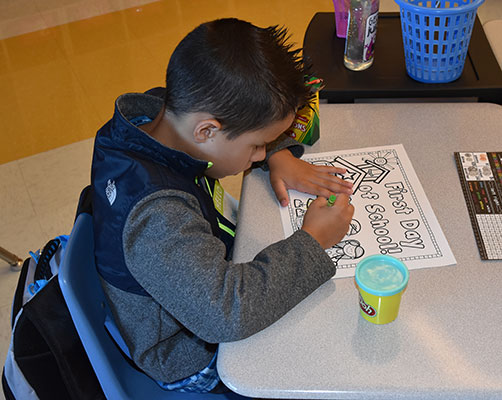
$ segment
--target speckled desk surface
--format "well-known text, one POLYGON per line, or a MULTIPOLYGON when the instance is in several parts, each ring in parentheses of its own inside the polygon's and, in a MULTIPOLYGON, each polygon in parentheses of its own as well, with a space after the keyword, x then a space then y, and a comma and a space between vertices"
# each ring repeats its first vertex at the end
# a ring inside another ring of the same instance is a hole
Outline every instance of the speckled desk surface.
MULTIPOLYGON (((454 151, 502 151, 502 106, 486 103, 410 103, 406 104, 356 104, 320 105, 321 140, 305 151, 318 152, 402 143, 405 148, 455 256, 458 265, 411 271, 408 289, 403 296, 398 320, 380 327, 369 323, 359 316, 357 291, 352 278, 330 280, 272 326, 244 340, 220 345, 218 370, 225 384, 237 392, 252 397, 310 399, 502 399, 502 261, 481 261, 463 196, 453 156, 454 151)), ((283 238, 279 209, 266 172, 255 170, 244 178, 234 260, 240 262, 249 260, 264 247, 283 238)))

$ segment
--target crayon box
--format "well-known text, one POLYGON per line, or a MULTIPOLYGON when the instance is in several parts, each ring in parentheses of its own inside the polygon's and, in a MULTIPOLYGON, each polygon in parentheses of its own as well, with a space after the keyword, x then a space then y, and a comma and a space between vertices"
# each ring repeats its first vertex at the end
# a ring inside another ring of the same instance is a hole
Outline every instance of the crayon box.
POLYGON ((319 90, 321 90, 323 86, 323 81, 318 78, 312 77, 307 80, 306 85, 310 86, 313 97, 310 103, 299 109, 296 114, 294 121, 290 128, 286 132, 286 134, 301 143, 312 145, 319 139, 320 135, 319 103, 319 90))

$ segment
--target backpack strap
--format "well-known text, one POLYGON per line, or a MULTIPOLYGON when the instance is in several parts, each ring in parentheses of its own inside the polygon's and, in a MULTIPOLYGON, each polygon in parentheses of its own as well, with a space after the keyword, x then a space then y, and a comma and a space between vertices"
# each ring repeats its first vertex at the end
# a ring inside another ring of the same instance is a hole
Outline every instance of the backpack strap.
POLYGON ((50 261, 57 251, 61 243, 59 236, 49 241, 44 247, 39 258, 35 272, 34 281, 42 280, 49 280, 53 275, 50 265, 50 261))

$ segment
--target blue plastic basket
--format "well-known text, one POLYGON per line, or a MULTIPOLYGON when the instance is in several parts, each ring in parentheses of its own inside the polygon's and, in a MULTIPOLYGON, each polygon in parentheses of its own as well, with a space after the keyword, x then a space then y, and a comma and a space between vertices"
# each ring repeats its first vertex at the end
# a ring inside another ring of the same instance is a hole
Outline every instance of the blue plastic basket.
POLYGON ((418 81, 426 83, 444 83, 453 81, 459 78, 462 73, 477 9, 485 0, 394 0, 400 7, 400 14, 407 75, 418 81))

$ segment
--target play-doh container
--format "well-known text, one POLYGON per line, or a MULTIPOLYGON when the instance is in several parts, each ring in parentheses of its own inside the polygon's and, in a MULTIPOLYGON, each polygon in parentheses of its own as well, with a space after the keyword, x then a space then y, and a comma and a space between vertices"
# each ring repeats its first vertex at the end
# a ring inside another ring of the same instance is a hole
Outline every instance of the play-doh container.
POLYGON ((405 264, 398 259, 394 257, 386 255, 374 255, 363 258, 357 265, 355 275, 356 284, 359 290, 359 303, 361 316, 368 321, 377 324, 385 324, 394 321, 398 315, 402 294, 407 286, 409 278, 409 272, 405 264))

